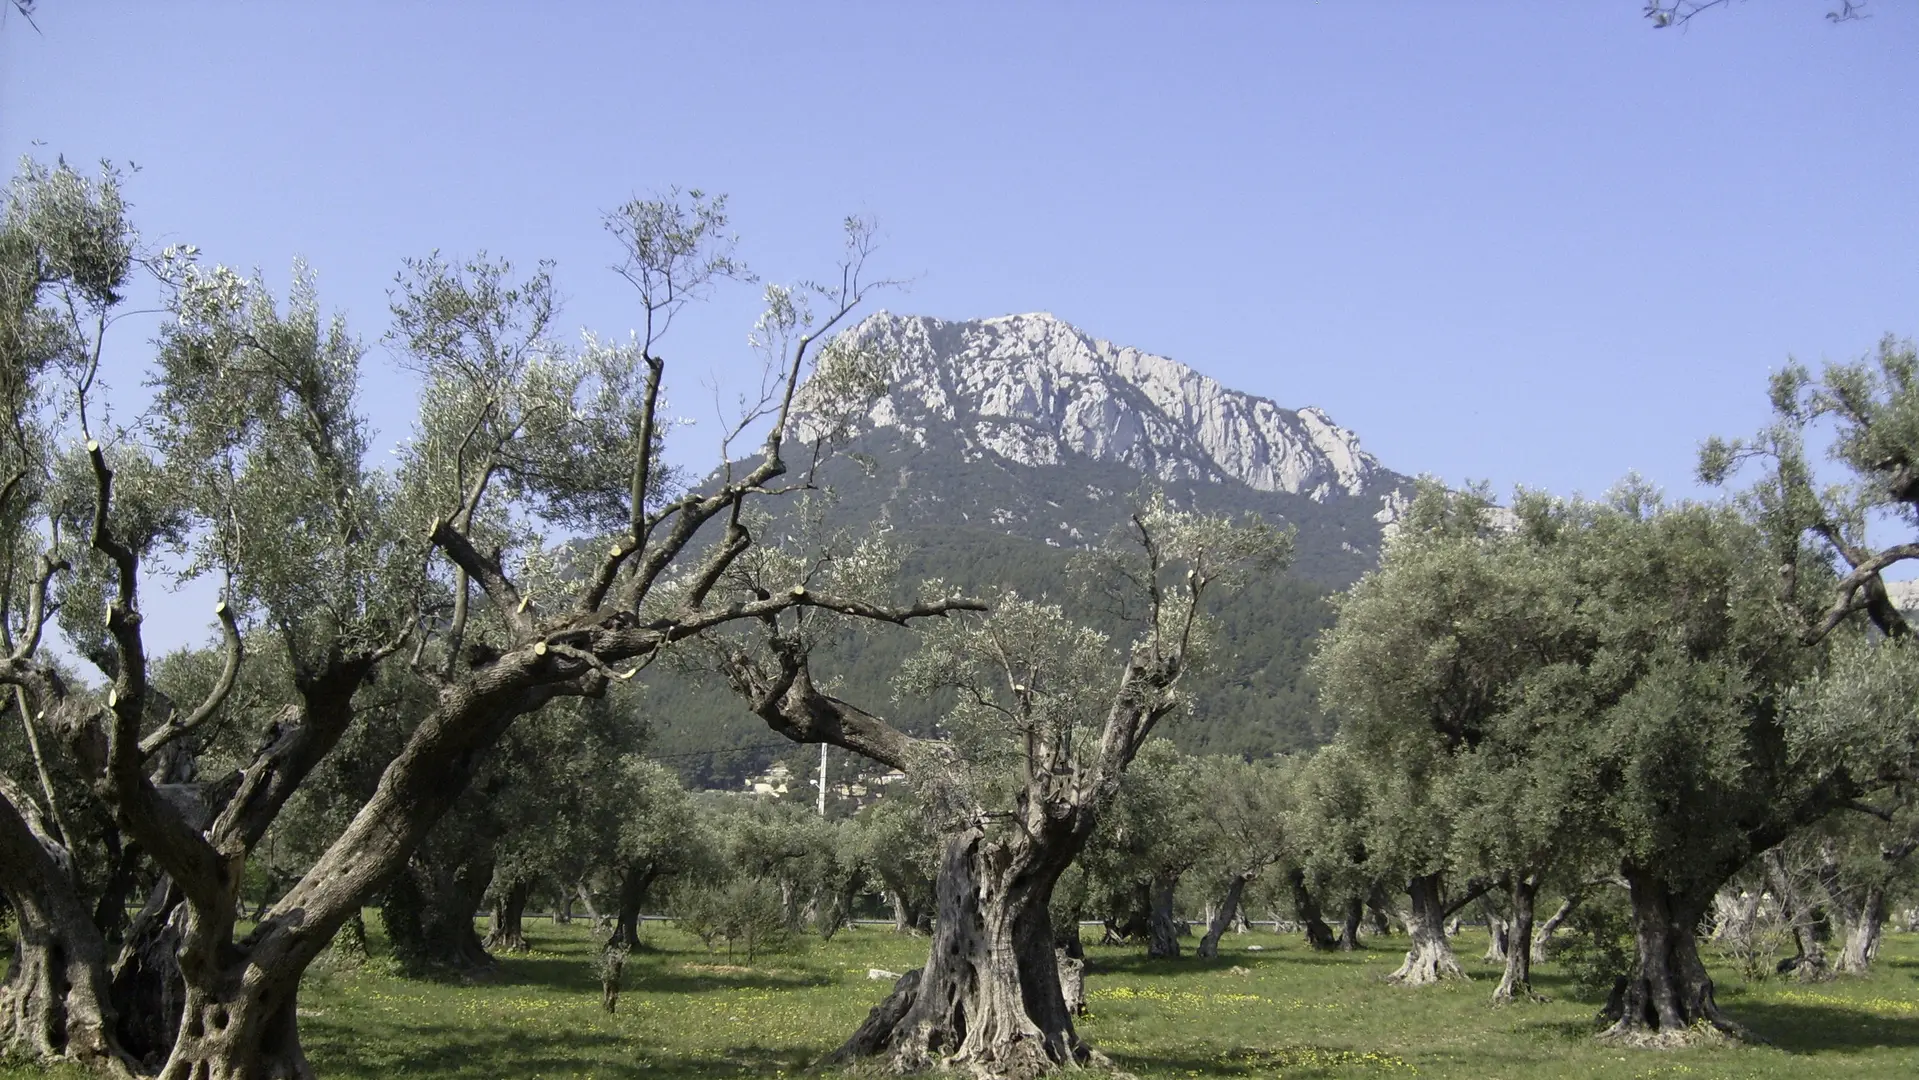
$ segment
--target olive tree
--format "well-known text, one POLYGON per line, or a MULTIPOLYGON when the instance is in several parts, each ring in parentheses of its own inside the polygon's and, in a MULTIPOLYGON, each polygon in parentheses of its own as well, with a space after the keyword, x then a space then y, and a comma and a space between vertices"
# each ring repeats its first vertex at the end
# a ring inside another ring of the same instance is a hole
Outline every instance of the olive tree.
POLYGON ((1221 935, 1239 919, 1246 886, 1263 872, 1289 855, 1297 844, 1284 820, 1290 808, 1296 766, 1292 763, 1248 762, 1229 757, 1209 756, 1196 760, 1197 812, 1199 820, 1200 864, 1218 895, 1211 920, 1196 952, 1203 958, 1216 957, 1221 935))
MULTIPOLYGON (((165 916, 184 989, 161 1074, 176 1079, 310 1075, 296 1021, 300 975, 371 892, 403 867, 515 720, 558 699, 600 696, 667 648, 729 624, 805 608, 901 622, 954 609, 950 596, 894 608, 844 602, 824 591, 737 592, 727 573, 756 542, 741 521, 747 504, 782 493, 790 449, 821 444, 794 431, 793 395, 810 373, 853 394, 872 385, 859 356, 818 345, 869 293, 870 228, 850 223, 848 252, 832 282, 811 291, 773 289, 763 331, 767 391, 733 431, 764 434, 709 484, 683 489, 662 463, 660 332, 710 281, 735 272, 721 203, 695 194, 623 206, 609 221, 640 301, 644 334, 564 349, 549 339, 553 295, 544 271, 519 281, 499 262, 416 261, 395 290, 396 341, 424 383, 420 423, 394 475, 371 467, 366 427, 353 406, 362 349, 339 320, 322 318, 310 276, 300 274, 284 306, 259 283, 175 249, 153 260, 168 308, 153 375, 157 420, 136 430, 103 422, 99 396, 101 337, 122 305, 137 248, 113 182, 30 166, 10 192, 4 227, 7 373, 21 402, 4 517, 18 523, 6 553, 8 647, 0 672, 49 755, 56 748, 181 898, 165 916), (235 915, 250 856, 291 798, 351 727, 370 681, 401 665, 432 697, 368 797, 313 863, 243 936, 235 915), (203 699, 174 703, 156 693, 142 625, 144 588, 167 547, 184 549, 186 573, 218 576, 224 668, 203 699), (243 666, 283 664, 290 699, 245 717, 257 748, 230 776, 180 792, 156 768, 165 749, 219 716, 243 666), (43 649, 55 608, 75 652, 99 667, 104 687, 84 685, 43 649), (562 569, 557 530, 591 539, 577 570, 562 569)), ((116 1061, 100 935, 69 916, 85 908, 64 871, 54 812, 13 782, 0 809, 1 869, 31 957, 4 992, 8 1040, 38 1052, 116 1061)))
MULTIPOLYGON (((1739 1031, 1721 1012, 1697 945, 1697 928, 1721 888, 1752 859, 1856 796, 1877 777, 1910 768, 1912 719, 1905 649, 1853 640, 1840 652, 1849 662, 1823 674, 1827 649, 1802 645, 1806 626, 1826 607, 1831 573, 1804 549, 1785 553, 1801 591, 1782 581, 1780 537, 1727 505, 1666 505, 1642 485, 1627 483, 1602 503, 1522 497, 1509 530, 1475 530, 1396 544, 1372 587, 1397 600, 1394 626, 1357 619, 1340 627, 1349 675, 1371 668, 1382 676, 1371 700, 1412 688, 1398 712, 1459 753, 1535 758, 1543 773, 1491 764, 1508 783, 1557 774, 1525 796, 1534 813, 1563 818, 1583 833, 1579 843, 1613 854, 1630 894, 1636 960, 1608 1004, 1609 1037, 1635 1044, 1683 1041, 1697 1023, 1739 1031), (1474 655, 1507 660, 1490 668, 1461 662, 1474 655)), ((1349 680, 1341 683, 1347 708, 1369 699, 1349 680)))
MULTIPOLYGON (((937 889, 938 913, 928 964, 904 978, 831 1060, 887 1055, 895 1067, 911 1069, 946 1061, 997 1074, 1030 1075, 1088 1060, 1092 1050, 1078 1037, 1062 997, 1049 904, 1055 886, 1119 790, 1123 775, 1162 720, 1181 707, 1180 682, 1203 653, 1206 609, 1220 588, 1251 568, 1272 568, 1290 551, 1290 536, 1255 521, 1236 523, 1185 512, 1155 498, 1132 515, 1126 532, 1080 564, 1084 579, 1124 606, 1136 630, 1123 644, 1071 623, 1057 607, 1009 595, 985 618, 948 621, 927 630, 923 650, 901 671, 901 704, 949 695, 956 705, 927 736, 824 690, 812 672, 813 615, 795 609, 764 620, 758 639, 743 639, 717 658, 736 688, 772 729, 799 743, 831 743, 907 774, 936 807, 943 843, 937 889)), ((850 574, 889 557, 867 542, 857 556, 820 568, 821 575, 850 574)))

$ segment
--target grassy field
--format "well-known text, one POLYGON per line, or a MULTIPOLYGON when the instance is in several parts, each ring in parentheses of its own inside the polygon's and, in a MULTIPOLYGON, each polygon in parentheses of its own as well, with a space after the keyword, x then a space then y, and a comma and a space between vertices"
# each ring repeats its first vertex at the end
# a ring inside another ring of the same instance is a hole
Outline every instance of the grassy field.
MULTIPOLYGON (((1538 984, 1554 1001, 1490 1009, 1493 968, 1473 963, 1474 982, 1406 991, 1381 981, 1398 961, 1403 938, 1351 955, 1316 955, 1291 938, 1256 932, 1229 939, 1218 961, 1146 962, 1135 949, 1090 948, 1089 1008, 1081 1031, 1123 1069, 1140 1077, 1688 1078, 1919 1077, 1919 935, 1890 935, 1877 971, 1869 978, 1806 984, 1778 978, 1752 982, 1723 971, 1719 983, 1722 1005, 1772 1044, 1627 1052, 1593 1041, 1595 1001, 1578 998, 1550 963, 1539 968, 1538 984)), ((584 928, 532 925, 533 953, 504 957, 496 975, 480 982, 420 982, 395 977, 379 956, 358 969, 323 966, 310 974, 301 1003, 309 1056, 327 1078, 591 1078, 775 1076, 797 1072, 848 1034, 888 987, 867 977, 869 967, 903 970, 920 962, 926 944, 869 927, 746 966, 707 952, 697 940, 653 923, 646 929, 653 947, 628 961, 626 992, 616 1017, 604 1014, 584 928)), ((1479 954, 1485 941, 1468 931, 1456 942, 1463 958, 1479 954)), ((6 1080, 50 1076, 38 1070, 0 1067, 6 1080)))

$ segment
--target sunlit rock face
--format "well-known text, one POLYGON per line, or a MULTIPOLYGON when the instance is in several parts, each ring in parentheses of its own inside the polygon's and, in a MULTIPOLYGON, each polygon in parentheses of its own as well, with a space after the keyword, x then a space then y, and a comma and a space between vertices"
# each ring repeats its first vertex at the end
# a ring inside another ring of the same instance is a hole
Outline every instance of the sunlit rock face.
POLYGON ((884 349, 894 359, 890 391, 864 418, 871 429, 894 429, 922 446, 932 432, 956 434, 966 455, 990 454, 1028 466, 1053 465, 1075 455, 1123 465, 1167 483, 1237 481, 1257 491, 1303 495, 1315 500, 1380 492, 1382 513, 1394 509, 1390 491, 1401 482, 1360 447, 1356 436, 1317 408, 1287 409, 1263 398, 1235 391, 1175 360, 1093 338, 1049 314, 1028 314, 959 322, 879 312, 852 330, 855 339, 884 349))

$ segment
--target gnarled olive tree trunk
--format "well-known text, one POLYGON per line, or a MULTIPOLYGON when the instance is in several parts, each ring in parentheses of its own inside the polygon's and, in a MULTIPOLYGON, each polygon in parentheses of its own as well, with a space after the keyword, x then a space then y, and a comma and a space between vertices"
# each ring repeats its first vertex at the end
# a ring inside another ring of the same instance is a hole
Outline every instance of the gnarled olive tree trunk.
POLYGON ((1198 948, 1198 955, 1203 958, 1217 957, 1219 941, 1228 928, 1232 927, 1241 914, 1240 905, 1244 890, 1252 875, 1237 874, 1230 881, 1198 948))
POLYGON ((990 836, 980 827, 971 827, 946 840, 937 885, 938 913, 927 966, 902 978, 890 995, 826 1062, 836 1064, 886 1054, 896 1070, 917 1070, 942 1061, 996 1076, 1029 1077, 1088 1060, 1089 1050, 1078 1036, 1064 1001, 1049 910, 1052 887, 1083 844, 1083 832, 1074 828, 990 836))
POLYGON ((1448 912, 1442 898, 1442 874, 1426 874, 1411 879, 1408 890, 1411 905, 1404 918, 1411 937, 1411 946, 1401 966, 1387 978, 1391 982, 1411 986, 1427 985, 1447 979, 1467 977, 1455 958, 1444 925, 1448 912))
POLYGON ((65 1058, 122 1075, 129 1073, 117 1042, 108 976, 106 945, 70 877, 67 852, 47 834, 30 799, 0 785, 0 866, 7 867, 0 888, 15 917, 15 945, 5 982, 0 984, 0 1051, 15 1050, 36 1058, 65 1058))
POLYGON ((621 876, 619 888, 617 920, 610 945, 620 945, 631 949, 640 947, 639 931, 643 906, 658 875, 656 865, 650 861, 629 866, 621 876))
POLYGON ((888 889, 887 896, 893 911, 894 931, 900 934, 926 934, 931 932, 931 914, 910 900, 902 890, 888 889))
POLYGON ((529 947, 524 930, 524 914, 531 892, 531 882, 522 878, 517 878, 502 887, 495 885, 489 921, 489 932, 482 944, 484 949, 520 952, 528 951, 529 947))
POLYGON ((1155 877, 1150 884, 1150 909, 1147 956, 1156 959, 1176 959, 1182 954, 1178 939, 1180 929, 1174 911, 1175 896, 1179 879, 1177 875, 1162 874, 1155 877))
POLYGON ((1348 898, 1344 910, 1337 946, 1340 951, 1355 951, 1361 948, 1359 937, 1360 929, 1364 916, 1364 901, 1360 896, 1355 895, 1348 898))
POLYGON ((396 874, 385 890, 381 912, 395 956, 411 971, 438 969, 471 973, 493 967, 496 963, 477 932, 474 921, 492 874, 491 858, 461 864, 449 869, 427 865, 417 859, 396 874))
POLYGON ((1304 930, 1308 944, 1314 949, 1320 951, 1331 951, 1338 947, 1337 939, 1329 926, 1325 923, 1320 905, 1307 886, 1304 871, 1296 866, 1288 873, 1288 880, 1293 896, 1295 917, 1304 930))
POLYGON ((177 1037, 186 989, 178 957, 186 915, 183 893, 170 877, 163 876, 152 889, 145 905, 133 920, 113 972, 112 991, 119 1018, 117 1031, 123 1048, 135 1058, 154 1067, 164 1061, 177 1037))
POLYGON ((1514 875, 1510 887, 1512 917, 1506 928, 1505 969, 1501 980, 1493 994, 1494 1004, 1500 1004, 1520 999, 1545 1000, 1532 991, 1530 979, 1532 940, 1537 895, 1539 884, 1537 877, 1529 875, 1514 875))
POLYGON ((1888 917, 1888 910, 1885 887, 1876 883, 1867 887, 1854 905, 1848 908, 1835 907, 1843 925, 1843 945, 1833 970, 1841 974, 1865 974, 1878 951, 1882 932, 1888 917))
POLYGON ((1714 985, 1698 953, 1696 931, 1717 889, 1679 891, 1657 873, 1629 864, 1624 873, 1630 892, 1636 952, 1633 972, 1618 982, 1601 1016, 1612 1022, 1603 1037, 1636 1044, 1660 1044, 1681 1041, 1694 1024, 1705 1024, 1737 1035, 1739 1029, 1723 1017, 1715 1001, 1714 985))

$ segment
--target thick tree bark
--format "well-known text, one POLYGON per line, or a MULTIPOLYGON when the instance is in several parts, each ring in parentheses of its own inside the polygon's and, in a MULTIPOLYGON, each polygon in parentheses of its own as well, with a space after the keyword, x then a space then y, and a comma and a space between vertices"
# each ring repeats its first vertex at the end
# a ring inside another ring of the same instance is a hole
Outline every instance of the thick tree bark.
POLYGON ((1340 951, 1355 951, 1361 948, 1359 934, 1364 915, 1364 902, 1359 896, 1353 896, 1348 899, 1345 907, 1337 946, 1340 951))
POLYGON ((1844 913, 1844 942, 1833 971, 1841 974, 1858 975, 1866 974, 1879 949, 1880 939, 1888 914, 1885 889, 1882 885, 1874 884, 1865 889, 1856 908, 1844 913))
POLYGON ((657 874, 654 863, 648 862, 628 866, 621 876, 619 893, 617 918, 610 944, 623 945, 630 949, 640 948, 640 924, 643 907, 657 874))
POLYGON ((1456 960, 1445 930, 1446 908, 1441 897, 1442 875, 1430 874, 1413 878, 1409 884, 1410 908, 1405 918, 1411 938, 1411 946, 1401 966, 1388 977, 1389 981, 1408 986, 1428 985, 1448 979, 1466 979, 1466 975, 1456 960))
POLYGON ((418 973, 434 970, 474 973, 496 965, 477 932, 474 919, 491 877, 492 863, 490 858, 446 869, 419 865, 418 860, 396 876, 387 889, 382 914, 394 953, 409 970, 418 973))
POLYGON ((1180 928, 1175 921, 1174 902, 1179 878, 1175 875, 1159 875, 1150 884, 1151 910, 1149 925, 1147 957, 1157 959, 1177 959, 1182 954, 1178 939, 1180 928))
POLYGON ((1249 875, 1240 874, 1233 877, 1229 883, 1225 895, 1221 900, 1198 949, 1198 955, 1202 958, 1217 957, 1219 940, 1229 926, 1233 926, 1241 914, 1240 903, 1245 888, 1249 880, 1249 875))
POLYGON ((1308 944, 1315 950, 1330 951, 1337 949, 1337 939, 1329 926, 1325 923, 1320 905, 1307 887, 1303 870, 1295 868, 1288 873, 1288 880, 1292 891, 1296 919, 1303 927, 1308 944))
POLYGON ((1705 1024, 1736 1035, 1740 1030, 1723 1017, 1716 1004, 1713 983, 1697 951, 1696 929, 1716 889, 1704 889, 1702 894, 1679 893, 1654 872, 1628 864, 1623 870, 1630 889, 1637 959, 1632 974, 1620 980, 1601 1015, 1612 1023, 1603 1037, 1636 1045, 1666 1045, 1685 1041, 1695 1024, 1705 1024))
POLYGON ((904 976, 851 1039, 828 1058, 826 1064, 844 1064, 865 1057, 887 1054, 894 1069, 910 1071, 944 1063, 995 1076, 1030 1077, 1089 1060, 1090 1051, 1078 1037, 1064 1000, 1048 905, 1053 885, 1084 843, 1079 829, 1049 829, 1039 835, 1020 832, 992 838, 974 826, 950 838, 945 845, 937 887, 939 910, 927 967, 904 976))
POLYGON ((531 883, 523 879, 515 879, 502 892, 496 888, 490 913, 489 932, 483 943, 483 949, 522 952, 529 950, 524 928, 524 913, 531 891, 531 883))
POLYGON ((163 876, 151 891, 147 903, 134 919, 113 972, 112 992, 119 1017, 118 1034, 125 1051, 152 1067, 164 1061, 177 1038, 186 990, 178 956, 187 915, 182 892, 171 878, 163 876))
POLYGON ((120 1075, 128 1075, 127 1061, 118 1047, 108 976, 106 946, 69 873, 66 851, 53 840, 25 795, 0 785, 0 869, 0 889, 15 915, 15 948, 5 982, 0 984, 0 1052, 13 1051, 37 1059, 65 1058, 120 1075))
POLYGON ((1493 995, 1495 1005, 1517 1000, 1545 1000, 1532 990, 1530 980, 1531 948, 1538 882, 1538 878, 1528 875, 1514 875, 1511 885, 1512 918, 1507 929, 1504 974, 1493 995))

